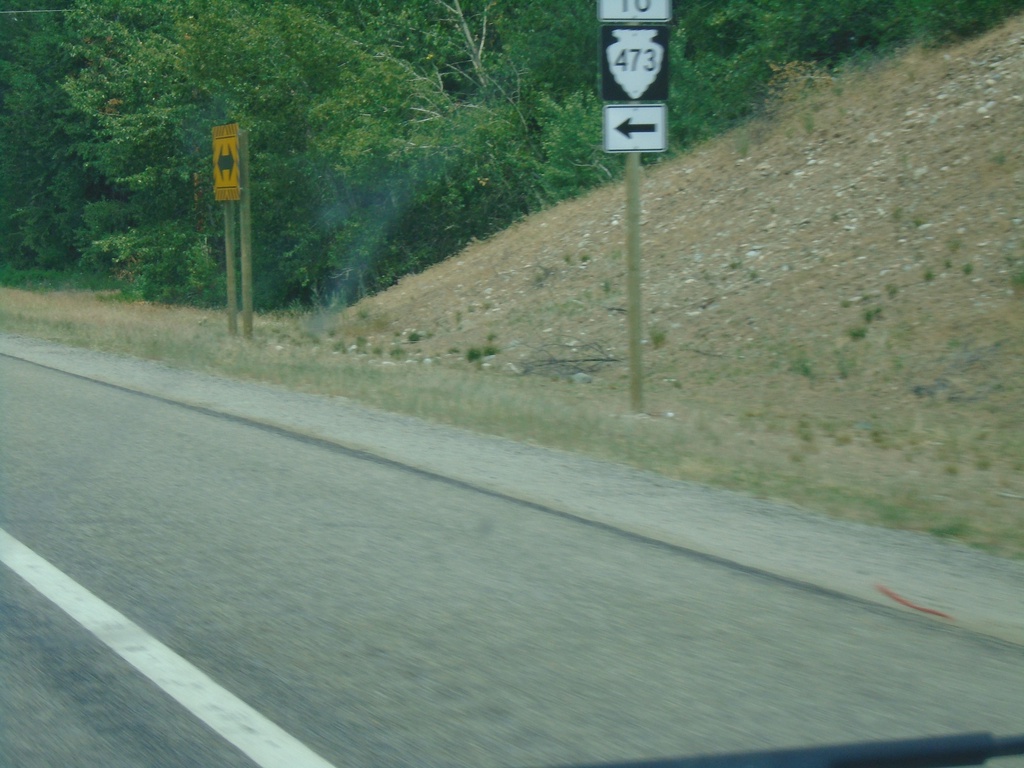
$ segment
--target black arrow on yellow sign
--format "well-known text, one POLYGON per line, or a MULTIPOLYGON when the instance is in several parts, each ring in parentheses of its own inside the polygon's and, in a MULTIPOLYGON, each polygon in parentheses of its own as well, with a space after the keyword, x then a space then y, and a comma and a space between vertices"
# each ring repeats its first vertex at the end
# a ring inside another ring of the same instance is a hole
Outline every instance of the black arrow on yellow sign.
POLYGON ((213 128, 214 174, 214 184, 215 198, 219 201, 240 200, 238 132, 238 123, 226 125, 218 126, 213 128))
POLYGON ((217 159, 217 167, 222 177, 227 178, 231 178, 234 174, 235 165, 236 165, 234 156, 231 152, 229 147, 225 144, 221 144, 220 149, 220 153, 217 159))

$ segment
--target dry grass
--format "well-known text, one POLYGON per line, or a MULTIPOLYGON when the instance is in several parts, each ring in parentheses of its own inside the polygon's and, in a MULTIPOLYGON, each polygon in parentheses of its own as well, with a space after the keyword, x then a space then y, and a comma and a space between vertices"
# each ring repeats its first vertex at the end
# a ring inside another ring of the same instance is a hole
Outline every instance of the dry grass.
POLYGON ((0 292, 0 329, 311 391, 343 395, 386 409, 627 463, 668 475, 792 501, 831 515, 954 538, 1002 555, 1024 557, 1024 311, 1018 275, 1024 275, 1024 97, 1024 18, 989 35, 949 51, 921 51, 783 99, 779 110, 683 157, 648 169, 644 190, 644 290, 647 417, 628 414, 628 381, 624 363, 599 365, 591 384, 516 374, 537 358, 597 347, 624 359, 623 192, 613 185, 538 215, 387 291, 339 313, 259 316, 251 345, 226 337, 224 318, 214 313, 119 303, 91 295, 0 292), (498 349, 495 358, 467 360, 469 350, 498 349))
MULTIPOLYGON (((1001 447, 998 432, 981 436, 956 424, 945 424, 927 409, 883 416, 874 424, 851 424, 841 416, 811 417, 812 403, 795 410, 792 403, 770 401, 770 383, 764 401, 747 403, 743 410, 705 396, 678 413, 636 417, 624 412, 625 384, 599 379, 587 387, 536 377, 506 376, 499 369, 467 364, 463 355, 452 352, 425 362, 413 352, 398 360, 384 353, 349 351, 359 337, 380 325, 380 318, 352 313, 352 318, 309 315, 257 316, 252 344, 227 336, 222 315, 197 310, 121 303, 86 293, 37 294, 0 289, 0 329, 100 350, 161 360, 181 367, 282 385, 298 390, 350 397, 375 407, 629 464, 668 475, 795 501, 837 516, 878 524, 929 531, 1014 557, 1024 552, 1021 520, 1020 439, 1001 447), (987 502, 970 510, 970 501, 981 498, 987 502)), ((396 338, 394 347, 416 346, 396 338)))

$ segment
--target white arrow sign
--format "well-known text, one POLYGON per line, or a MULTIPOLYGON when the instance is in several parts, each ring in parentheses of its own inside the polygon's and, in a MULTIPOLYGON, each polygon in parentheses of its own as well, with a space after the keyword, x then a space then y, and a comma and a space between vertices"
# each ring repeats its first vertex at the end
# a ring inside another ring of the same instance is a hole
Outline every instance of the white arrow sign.
POLYGON ((624 152, 667 152, 667 108, 663 103, 654 105, 605 105, 603 110, 604 136, 604 150, 609 153, 624 152))
POLYGON ((667 22, 671 20, 671 0, 599 0, 598 15, 599 20, 603 22, 630 21, 637 21, 650 23, 661 22, 667 22))

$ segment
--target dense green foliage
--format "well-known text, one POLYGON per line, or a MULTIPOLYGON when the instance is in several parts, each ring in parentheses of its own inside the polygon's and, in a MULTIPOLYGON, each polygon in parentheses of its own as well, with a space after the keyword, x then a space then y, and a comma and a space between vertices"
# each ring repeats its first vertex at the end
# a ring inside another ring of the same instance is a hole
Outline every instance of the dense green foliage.
MULTIPOLYGON (((211 127, 236 120, 251 134, 257 307, 265 308, 337 298, 347 301, 445 258, 474 237, 485 237, 531 211, 615 177, 619 164, 602 153, 597 88, 597 23, 592 0, 555 4, 523 0, 187 0, 166 4, 141 0, 77 0, 45 4, 64 13, 0 15, 0 265, 11 275, 47 269, 92 272, 119 278, 134 295, 161 302, 221 303, 224 289, 221 211, 212 196, 211 127)), ((832 66, 859 52, 882 50, 913 40, 941 42, 981 31, 1024 6, 1024 0, 833 0, 828 4, 791 0, 698 0, 677 4, 672 43, 671 132, 678 149, 705 138, 749 114, 763 96, 774 66, 805 60, 832 66)), ((31 0, 10 0, 6 10, 32 9, 31 0)))

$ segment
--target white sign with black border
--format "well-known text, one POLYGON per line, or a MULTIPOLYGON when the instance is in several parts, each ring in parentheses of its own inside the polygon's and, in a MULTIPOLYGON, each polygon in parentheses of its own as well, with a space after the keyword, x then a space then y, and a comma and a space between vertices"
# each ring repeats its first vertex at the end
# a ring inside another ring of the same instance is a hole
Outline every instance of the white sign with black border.
POLYGON ((663 23, 671 21, 672 0, 598 0, 598 19, 603 22, 633 21, 645 23, 663 23))
POLYGON ((663 104, 651 104, 649 105, 604 105, 603 118, 604 151, 609 153, 626 152, 667 152, 667 107, 663 104))

